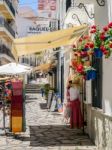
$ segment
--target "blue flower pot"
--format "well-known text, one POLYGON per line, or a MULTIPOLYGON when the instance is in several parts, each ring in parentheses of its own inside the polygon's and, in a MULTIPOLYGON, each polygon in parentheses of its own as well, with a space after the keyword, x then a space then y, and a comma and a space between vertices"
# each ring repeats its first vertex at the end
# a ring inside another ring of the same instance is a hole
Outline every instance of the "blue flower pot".
POLYGON ((95 48, 94 51, 96 59, 97 58, 102 58, 103 54, 101 50, 99 48, 95 48))
POLYGON ((86 76, 86 80, 94 80, 96 77, 96 71, 94 70, 89 70, 88 72, 87 70, 86 76))

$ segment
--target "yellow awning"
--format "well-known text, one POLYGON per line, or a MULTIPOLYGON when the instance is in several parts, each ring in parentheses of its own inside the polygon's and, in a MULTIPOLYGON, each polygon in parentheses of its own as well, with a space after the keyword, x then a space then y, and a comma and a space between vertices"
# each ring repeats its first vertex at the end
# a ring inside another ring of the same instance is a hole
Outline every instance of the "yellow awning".
POLYGON ((56 31, 48 33, 41 34, 37 35, 29 36, 22 38, 15 39, 13 43, 12 50, 13 53, 16 58, 19 56, 26 55, 38 52, 40 52, 46 49, 50 49, 62 46, 70 45, 74 43, 75 40, 77 40, 77 38, 83 34, 88 27, 86 26, 88 25, 80 25, 82 26, 78 26, 66 29, 56 31))

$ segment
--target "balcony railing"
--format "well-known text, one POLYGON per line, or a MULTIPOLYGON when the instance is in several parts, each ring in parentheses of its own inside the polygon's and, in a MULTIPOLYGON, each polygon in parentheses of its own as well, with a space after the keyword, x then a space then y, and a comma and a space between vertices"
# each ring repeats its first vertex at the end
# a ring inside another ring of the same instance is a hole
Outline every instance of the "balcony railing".
POLYGON ((9 0, 0 0, 1 1, 3 2, 4 1, 7 5, 15 17, 15 10, 12 4, 9 0))
POLYGON ((3 54, 4 54, 12 58, 13 60, 14 58, 14 57, 11 52, 9 48, 8 48, 3 44, 1 44, 0 47, 0 55, 3 54))
POLYGON ((14 38, 15 36, 15 32, 4 18, 0 18, 0 27, 5 27, 10 33, 14 38))

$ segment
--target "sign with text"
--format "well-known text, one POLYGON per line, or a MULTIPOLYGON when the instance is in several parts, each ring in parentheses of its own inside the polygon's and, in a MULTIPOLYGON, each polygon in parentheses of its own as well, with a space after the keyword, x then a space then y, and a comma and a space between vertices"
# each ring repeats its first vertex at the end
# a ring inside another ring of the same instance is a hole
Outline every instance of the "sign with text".
POLYGON ((37 34, 46 32, 50 32, 51 30, 49 21, 40 20, 42 21, 37 21, 35 25, 29 26, 28 25, 27 33, 30 34, 37 34))
POLYGON ((51 106, 51 104, 53 96, 53 90, 50 90, 48 94, 48 95, 47 108, 49 109, 51 106))
POLYGON ((38 16, 41 17, 51 18, 55 18, 56 16, 56 0, 38 0, 38 16))
POLYGON ((38 26, 32 26, 28 27, 28 29, 27 33, 30 34, 37 34, 45 32, 50 32, 50 27, 44 27, 40 25, 36 25, 38 26))
POLYGON ((50 109, 51 112, 55 111, 57 102, 56 94, 55 96, 54 94, 53 98, 50 109))

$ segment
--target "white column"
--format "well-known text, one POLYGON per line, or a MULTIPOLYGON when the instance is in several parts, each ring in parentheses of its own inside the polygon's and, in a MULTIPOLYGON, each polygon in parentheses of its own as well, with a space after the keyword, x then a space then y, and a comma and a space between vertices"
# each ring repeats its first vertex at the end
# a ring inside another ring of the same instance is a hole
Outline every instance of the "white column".
POLYGON ((107 0, 108 8, 108 12, 109 22, 111 22, 112 20, 112 0, 107 0))

